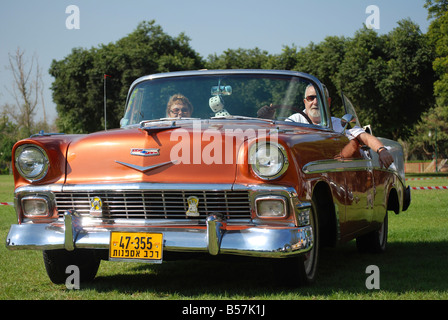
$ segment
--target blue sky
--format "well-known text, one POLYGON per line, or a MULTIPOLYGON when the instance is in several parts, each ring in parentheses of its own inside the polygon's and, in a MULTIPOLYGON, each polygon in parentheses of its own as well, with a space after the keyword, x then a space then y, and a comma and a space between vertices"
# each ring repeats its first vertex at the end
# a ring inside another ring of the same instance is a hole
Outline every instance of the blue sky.
MULTIPOLYGON (((305 47, 311 42, 319 43, 328 36, 341 36, 352 37, 356 31, 363 27, 371 13, 366 13, 366 8, 370 5, 377 5, 380 14, 378 34, 386 34, 396 27, 399 20, 409 18, 420 26, 423 33, 427 32, 429 23, 423 0, 267 0, 223 0, 219 1, 193 0, 130 0, 126 1, 110 0, 38 0, 18 0, 10 1, 2 0, 0 15, 0 106, 13 100, 5 87, 11 88, 11 73, 5 68, 8 64, 8 53, 13 54, 18 47, 25 51, 28 58, 36 54, 44 76, 43 80, 45 86, 44 97, 48 118, 52 121, 56 116, 55 106, 52 101, 50 88, 53 78, 47 73, 53 59, 60 60, 69 54, 74 47, 89 48, 116 41, 132 32, 140 21, 154 19, 171 37, 183 32, 191 39, 190 46, 205 58, 210 54, 221 54, 224 50, 241 48, 250 49, 257 47, 272 54, 280 53, 285 45, 290 46, 305 47), (71 15, 65 12, 68 5, 76 5, 79 9, 80 29, 66 29, 66 20, 71 15)), ((42 112, 38 110, 37 119, 42 112)))

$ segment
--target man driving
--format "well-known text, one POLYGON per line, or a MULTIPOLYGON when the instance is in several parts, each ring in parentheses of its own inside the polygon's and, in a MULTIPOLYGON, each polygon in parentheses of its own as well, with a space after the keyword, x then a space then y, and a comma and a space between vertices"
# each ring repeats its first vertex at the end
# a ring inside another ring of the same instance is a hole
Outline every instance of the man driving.
MULTIPOLYGON (((380 165, 387 168, 392 164, 394 160, 392 156, 378 138, 368 133, 362 128, 355 126, 355 127, 346 129, 345 134, 350 140, 357 139, 361 145, 366 145, 370 148, 378 153, 380 165)), ((320 124, 321 120, 320 108, 317 95, 314 87, 311 83, 305 90, 304 101, 305 108, 304 112, 314 124, 320 124)), ((286 121, 291 121, 303 123, 310 123, 301 113, 295 113, 286 119, 286 121)), ((332 125, 334 131, 343 133, 344 129, 341 123, 341 119, 335 117, 331 117, 332 125)), ((323 85, 329 106, 331 106, 331 100, 327 88, 323 85)))

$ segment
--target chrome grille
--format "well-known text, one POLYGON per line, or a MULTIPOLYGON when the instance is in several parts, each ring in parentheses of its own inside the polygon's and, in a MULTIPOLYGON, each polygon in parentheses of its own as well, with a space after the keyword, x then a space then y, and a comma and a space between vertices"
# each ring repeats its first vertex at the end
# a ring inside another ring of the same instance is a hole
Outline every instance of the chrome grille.
POLYGON ((188 208, 187 198, 191 196, 196 196, 199 200, 198 209, 200 216, 196 218, 204 218, 211 213, 221 213, 228 219, 251 219, 251 213, 248 191, 166 191, 144 190, 144 191, 70 192, 55 193, 56 204, 59 216, 63 216, 64 212, 71 209, 75 209, 80 214, 89 214, 90 208, 90 199, 94 197, 100 197, 102 201, 102 217, 116 219, 191 219, 186 216, 186 212, 188 208))

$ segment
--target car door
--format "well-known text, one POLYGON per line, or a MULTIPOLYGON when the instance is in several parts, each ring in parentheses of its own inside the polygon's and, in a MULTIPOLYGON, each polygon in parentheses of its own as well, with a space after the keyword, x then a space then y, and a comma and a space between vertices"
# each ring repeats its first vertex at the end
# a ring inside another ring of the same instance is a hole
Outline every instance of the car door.
MULTIPOLYGON (((374 179, 371 153, 371 149, 358 143, 359 153, 355 154, 352 158, 347 160, 350 164, 350 168, 345 172, 346 180, 347 199, 346 216, 346 232, 350 234, 354 233, 366 227, 371 223, 373 214, 375 199, 375 183, 374 179)), ((352 121, 352 125, 361 126, 354 107, 348 98, 342 92, 342 99, 344 106, 345 114, 349 114, 353 116, 352 121)))

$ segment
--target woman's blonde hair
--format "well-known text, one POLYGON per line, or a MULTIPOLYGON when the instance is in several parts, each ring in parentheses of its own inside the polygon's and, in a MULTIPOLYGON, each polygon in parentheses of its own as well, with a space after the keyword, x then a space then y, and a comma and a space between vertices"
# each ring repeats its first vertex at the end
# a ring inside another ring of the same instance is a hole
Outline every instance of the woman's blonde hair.
POLYGON ((173 94, 175 95, 171 96, 167 104, 166 112, 166 116, 169 117, 169 113, 171 109, 171 106, 179 102, 185 106, 187 106, 191 115, 193 112, 193 107, 190 101, 184 95, 180 94, 173 94))

